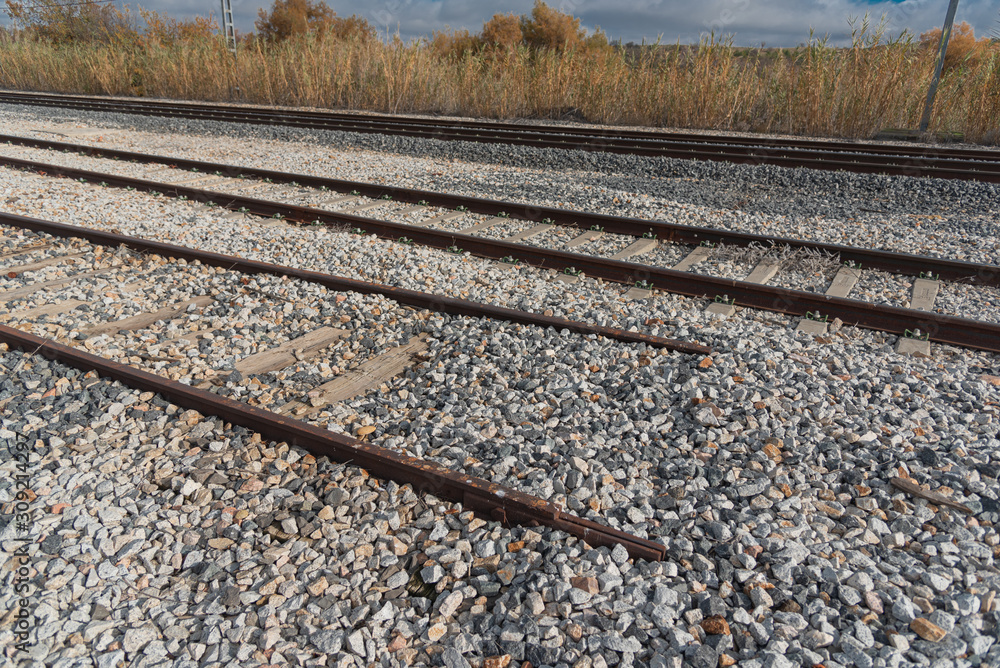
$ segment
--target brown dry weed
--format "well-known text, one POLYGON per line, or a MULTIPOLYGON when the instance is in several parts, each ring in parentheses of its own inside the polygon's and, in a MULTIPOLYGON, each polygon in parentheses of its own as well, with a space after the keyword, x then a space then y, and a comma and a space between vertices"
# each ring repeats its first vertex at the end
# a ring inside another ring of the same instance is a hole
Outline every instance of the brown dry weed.
MULTIPOLYGON (((511 46, 443 51, 425 42, 405 43, 398 39, 320 39, 308 36, 272 43, 260 39, 242 42, 234 59, 217 36, 175 41, 152 40, 114 44, 53 44, 37 40, 0 39, 0 87, 23 90, 153 97, 394 112, 437 113, 493 118, 574 118, 597 123, 865 138, 885 128, 914 128, 918 124, 934 63, 934 50, 906 40, 887 41, 863 25, 850 48, 837 48, 818 42, 793 50, 764 51, 740 49, 710 40, 696 47, 595 48, 587 44, 561 50, 511 46)), ((1000 47, 992 45, 944 73, 930 130, 963 133, 967 141, 1000 144, 1000 47)))

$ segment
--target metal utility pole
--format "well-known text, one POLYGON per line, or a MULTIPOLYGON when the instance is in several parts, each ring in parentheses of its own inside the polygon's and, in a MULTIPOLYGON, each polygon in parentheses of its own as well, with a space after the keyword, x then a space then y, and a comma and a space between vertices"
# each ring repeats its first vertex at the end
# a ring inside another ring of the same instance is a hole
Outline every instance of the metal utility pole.
POLYGON ((928 128, 933 104, 942 71, 950 37, 952 27, 959 2, 959 0, 950 0, 949 6, 945 21, 942 30, 940 47, 934 75, 929 89, 924 112, 919 127, 919 132, 926 132, 928 128))
POLYGON ((222 19, 224 35, 228 49, 236 56, 236 43, 234 22, 233 17, 231 0, 221 0, 222 6, 222 19))

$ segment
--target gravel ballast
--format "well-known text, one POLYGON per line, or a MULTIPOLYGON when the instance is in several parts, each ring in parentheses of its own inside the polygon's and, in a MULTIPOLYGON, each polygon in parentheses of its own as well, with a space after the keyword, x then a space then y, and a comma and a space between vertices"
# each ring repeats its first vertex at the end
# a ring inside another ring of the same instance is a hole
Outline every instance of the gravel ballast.
MULTIPOLYGON (((718 352, 696 358, 552 330, 415 312, 381 298, 336 293, 291 280, 238 275, 64 241, 2 265, 24 264, 64 252, 80 253, 78 269, 112 271, 2 305, 5 313, 72 299, 101 302, 97 308, 44 319, 33 331, 88 345, 96 353, 136 363, 194 383, 216 368, 224 379, 212 391, 267 407, 308 397, 309 388, 386 347, 427 333, 429 349, 405 374, 349 401, 323 408, 309 419, 339 432, 373 425, 368 440, 544 497, 584 517, 664 543, 669 557, 662 563, 634 562, 621 550, 597 549, 550 529, 505 528, 347 465, 333 464, 122 386, 17 351, 0 352, 0 512, 4 587, 0 592, 0 644, 9 660, 40 666, 468 665, 605 666, 987 666, 1000 664, 997 559, 1000 554, 1000 358, 933 344, 931 358, 899 356, 893 336, 834 325, 825 336, 798 334, 792 318, 744 309, 726 319, 702 313, 706 302, 657 293, 648 300, 624 301, 625 287, 588 279, 562 284, 547 273, 337 231, 223 218, 219 212, 168 199, 3 170, 0 195, 7 211, 709 344, 718 352), (224 375, 240 358, 330 323, 351 328, 352 335, 320 356, 248 383, 224 375), (138 332, 85 340, 73 335, 89 323, 128 317, 168 298, 175 301, 219 294, 218 305, 138 332), (218 330, 183 365, 170 365, 177 334, 190 327, 218 330), (22 528, 16 520, 18 458, 27 456, 31 522, 22 528), (891 482, 902 476, 965 506, 971 514, 904 492, 891 482), (152 285, 126 300, 104 294, 151 271, 152 285), (17 550, 27 552, 29 596, 15 596, 17 550), (30 610, 27 653, 17 652, 17 614, 30 610)), ((994 186, 680 162, 86 114, 2 107, 0 131, 17 134, 74 123, 111 127, 98 145, 326 174, 336 165, 336 176, 635 215, 691 217, 713 225, 835 240, 849 218, 873 235, 869 245, 995 262, 994 186), (739 212, 726 209, 742 178, 752 196, 739 212), (933 233, 911 235, 915 221, 935 220, 933 233), (890 215, 870 214, 876 192, 890 215)), ((946 285, 945 310, 997 321, 990 291, 946 285)), ((797 286, 822 292, 836 269, 824 258, 785 258, 797 286)), ((909 280, 869 273, 857 289, 874 301, 908 299, 909 280)), ((62 276, 66 266, 2 279, 1 291, 62 276)), ((1 251, 53 240, 3 227, 1 251)), ((744 275, 761 257, 748 253, 714 261, 744 275)))
POLYGON ((680 160, 524 147, 299 129, 0 105, 0 132, 178 157, 198 156, 205 160, 543 205, 844 244, 994 264, 1000 252, 995 204, 1000 198, 1000 185, 956 180, 926 179, 680 160), (95 132, 60 137, 60 133, 78 133, 81 127, 95 132))

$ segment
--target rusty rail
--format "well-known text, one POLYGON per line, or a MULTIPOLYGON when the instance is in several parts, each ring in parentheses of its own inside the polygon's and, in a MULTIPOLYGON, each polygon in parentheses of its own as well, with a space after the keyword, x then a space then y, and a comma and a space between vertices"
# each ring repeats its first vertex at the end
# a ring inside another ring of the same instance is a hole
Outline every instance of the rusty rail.
MULTIPOLYGON (((575 268, 589 276, 629 285, 642 281, 654 288, 690 297, 723 298, 732 304, 803 317, 817 313, 839 319, 848 324, 899 335, 918 330, 932 341, 1000 353, 1000 325, 982 321, 905 308, 895 307, 747 282, 706 276, 630 262, 620 261, 396 223, 318 209, 53 165, 42 165, 48 172, 147 191, 164 192, 202 202, 213 202, 229 209, 269 217, 277 214, 289 220, 303 223, 346 224, 391 240, 405 239, 439 249, 457 247, 478 256, 498 260, 511 256, 531 266, 560 270, 575 268)), ((620 330, 589 325, 587 332, 633 342, 643 342, 683 352, 704 353, 705 347, 662 339, 652 344, 653 337, 620 330)), ((335 289, 382 293, 403 303, 427 302, 424 293, 409 294, 400 288, 372 285, 354 281, 360 287, 343 286, 335 289)), ((464 315, 481 315, 522 322, 526 313, 476 303, 475 312, 467 310, 473 302, 464 302, 452 312, 464 315)), ((530 314, 531 324, 573 328, 574 324, 568 321, 530 314)), ((0 158, 0 163, 19 164, 27 169, 40 169, 39 163, 12 158, 0 158)), ((171 245, 173 252, 195 253, 220 258, 228 257, 171 245)), ((319 282, 323 274, 308 272, 313 278, 304 279, 319 282)), ((119 243, 136 243, 132 238, 119 236, 119 243)), ((983 282, 995 280, 996 274, 984 274, 983 282)), ((39 224, 51 224, 35 219, 23 219, 39 224)))
POLYGON ((241 105, 118 99, 94 97, 16 92, 0 92, 0 102, 136 114, 151 116, 191 118, 249 124, 275 125, 339 131, 409 136, 449 141, 455 140, 660 157, 844 171, 953 179, 973 179, 1000 184, 1000 160, 996 151, 980 150, 901 147, 885 144, 726 136, 716 137, 692 133, 654 132, 529 124, 414 118, 381 114, 357 114, 241 105))
POLYGON ((415 489, 458 503, 488 519, 510 525, 547 526, 567 532, 594 546, 623 545, 633 559, 660 560, 665 557, 665 547, 658 543, 619 531, 567 513, 543 499, 475 477, 453 471, 436 463, 422 460, 267 411, 134 368, 114 362, 56 342, 0 325, 0 343, 88 372, 92 371, 136 389, 153 392, 182 407, 217 416, 228 422, 248 428, 271 440, 285 442, 302 448, 315 455, 365 468, 378 477, 412 485, 415 489))
MULTIPOLYGON (((910 276, 932 273, 943 279, 1000 287, 1000 266, 979 264, 889 251, 869 249, 769 235, 755 234, 593 213, 382 185, 180 158, 167 157, 85 145, 0 134, 0 141, 30 147, 147 164, 161 164, 211 175, 218 174, 233 178, 244 176, 285 184, 294 183, 307 187, 324 188, 339 192, 354 192, 375 199, 390 198, 395 201, 411 203, 425 202, 429 205, 455 209, 463 207, 470 212, 488 215, 506 214, 513 218, 537 222, 543 220, 561 226, 581 229, 602 228, 605 232, 640 237, 651 234, 664 241, 697 245, 705 242, 743 246, 789 246, 838 256, 841 260, 855 263, 859 266, 910 276)), ((0 156, 0 164, 41 168, 51 173, 54 165, 0 156)))
POLYGON ((291 277, 319 284, 334 290, 383 295, 399 303, 454 315, 491 318, 524 324, 568 330, 579 335, 596 335, 629 343, 642 343, 652 347, 690 354, 711 354, 712 348, 706 346, 614 328, 506 308, 498 306, 346 278, 288 266, 267 263, 112 233, 0 212, 0 223, 64 238, 82 238, 97 244, 113 247, 123 246, 141 253, 150 253, 192 261, 198 261, 206 265, 252 274, 265 274, 291 277))

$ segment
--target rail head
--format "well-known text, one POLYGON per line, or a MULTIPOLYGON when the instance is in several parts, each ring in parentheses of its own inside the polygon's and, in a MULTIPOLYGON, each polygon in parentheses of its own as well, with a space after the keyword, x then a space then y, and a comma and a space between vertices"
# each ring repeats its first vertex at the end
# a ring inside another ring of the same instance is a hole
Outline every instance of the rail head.
POLYGON ((411 485, 416 489, 465 506, 490 520, 512 525, 548 526, 565 531, 595 546, 623 545, 633 559, 662 560, 667 552, 662 544, 615 530, 567 513, 544 499, 479 478, 451 470, 434 462, 423 460, 261 409, 250 405, 91 354, 84 351, 5 326, 0 324, 0 343, 88 372, 92 371, 136 389, 153 392, 182 407, 213 415, 256 432, 269 439, 300 447, 315 455, 365 468, 376 476, 411 485))
POLYGON ((78 96, 7 92, 0 94, 0 101, 154 116, 197 118, 248 124, 274 125, 450 140, 523 145, 531 147, 750 164, 933 178, 976 180, 1000 184, 1000 164, 994 152, 949 151, 935 148, 906 153, 898 147, 826 142, 792 139, 783 142, 770 139, 748 140, 744 137, 678 136, 674 133, 557 128, 536 124, 517 124, 460 120, 428 120, 389 115, 324 112, 204 103, 97 98, 78 96))
POLYGON ((253 274, 265 274, 295 278, 322 285, 333 290, 383 295, 400 303, 452 315, 490 318, 566 331, 579 335, 595 335, 632 344, 643 344, 656 348, 694 355, 710 355, 714 350, 709 346, 611 327, 576 321, 441 295, 363 281, 282 265, 268 263, 181 246, 12 214, 0 212, 0 223, 64 238, 81 238, 97 244, 112 247, 125 247, 141 253, 149 253, 191 261, 198 261, 206 265, 253 274))
MULTIPOLYGON (((47 150, 70 151, 89 156, 125 160, 148 164, 164 164, 181 169, 233 177, 247 176, 279 183, 356 193, 374 199, 390 197, 395 201, 433 205, 487 215, 500 215, 533 222, 544 221, 561 226, 582 229, 599 227, 606 232, 638 237, 653 236, 665 241, 696 245, 706 243, 746 246, 787 246, 833 255, 862 267, 915 276, 922 272, 931 272, 945 279, 980 285, 1000 287, 1000 266, 829 243, 713 228, 705 228, 658 220, 647 220, 444 193, 380 184, 374 184, 190 159, 152 155, 107 148, 0 134, 0 141, 47 150)), ((34 165, 50 174, 64 173, 87 179, 88 170, 74 170, 20 159, 0 157, 0 162, 30 167, 34 165)), ((134 187, 170 192, 173 186, 151 182, 143 186, 143 179, 128 179, 134 187)))

